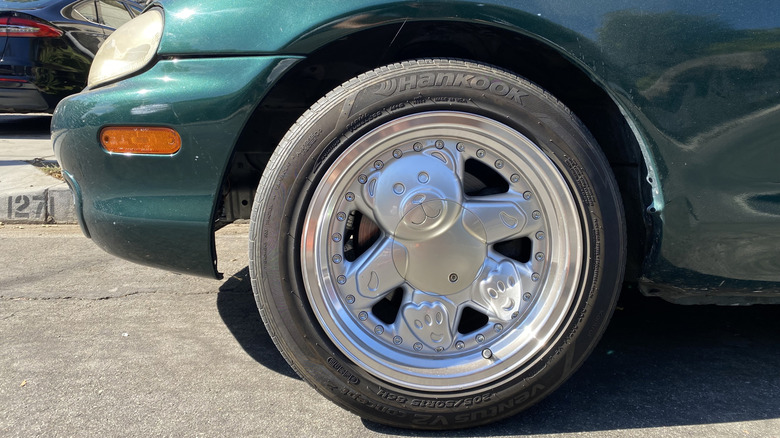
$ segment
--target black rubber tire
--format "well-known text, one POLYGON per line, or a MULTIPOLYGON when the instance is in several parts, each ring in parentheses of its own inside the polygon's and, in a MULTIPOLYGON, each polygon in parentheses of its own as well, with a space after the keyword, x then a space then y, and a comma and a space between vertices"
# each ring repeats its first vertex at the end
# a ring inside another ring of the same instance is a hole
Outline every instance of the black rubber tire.
POLYGON ((322 395, 365 419, 396 427, 440 430, 477 426, 510 416, 538 402, 561 384, 580 366, 603 334, 616 302, 622 282, 625 254, 625 225, 617 185, 605 157, 585 127, 565 106, 535 84, 500 69, 461 60, 422 59, 381 67, 342 84, 311 107, 292 127, 276 149, 260 181, 252 211, 250 234, 250 275, 260 313, 277 347, 293 369, 322 395), (326 335, 313 313, 301 277, 301 227, 312 193, 330 164, 354 141, 381 124, 405 115, 437 110, 458 111, 489 117, 513 128, 534 142, 554 163, 563 176, 575 200, 583 230, 583 266, 575 298, 557 332, 539 354, 515 372, 475 388, 444 393, 420 391, 383 381, 351 362, 326 335), (438 76, 456 80, 422 81, 438 76))

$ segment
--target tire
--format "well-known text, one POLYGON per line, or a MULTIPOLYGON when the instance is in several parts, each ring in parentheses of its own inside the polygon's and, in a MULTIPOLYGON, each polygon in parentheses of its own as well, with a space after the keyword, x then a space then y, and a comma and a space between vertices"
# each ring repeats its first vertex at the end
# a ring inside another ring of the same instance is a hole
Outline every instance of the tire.
POLYGON ((286 134, 265 169, 253 206, 250 233, 250 274, 260 313, 277 347, 298 374, 324 396, 365 419, 401 428, 450 429, 476 426, 510 416, 536 403, 564 382, 582 363, 601 336, 614 308, 624 272, 625 226, 617 186, 607 162, 592 136, 568 109, 538 86, 507 72, 489 66, 456 60, 424 59, 382 67, 346 82, 313 105, 286 134))

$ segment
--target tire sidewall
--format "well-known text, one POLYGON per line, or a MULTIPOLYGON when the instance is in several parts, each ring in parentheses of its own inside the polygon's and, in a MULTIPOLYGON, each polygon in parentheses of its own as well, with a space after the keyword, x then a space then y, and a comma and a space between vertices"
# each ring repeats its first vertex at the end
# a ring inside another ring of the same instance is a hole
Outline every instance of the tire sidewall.
POLYGON ((612 312, 622 278, 624 246, 622 211, 614 181, 605 159, 586 129, 563 105, 531 83, 503 71, 487 66, 452 60, 422 60, 388 66, 360 76, 334 90, 305 113, 284 138, 263 175, 253 210, 251 261, 258 303, 281 351, 300 375, 328 398, 363 417, 394 426, 436 429, 474 426, 505 417, 531 406, 560 385, 584 360, 601 335, 612 312), (302 224, 313 190, 331 163, 356 140, 375 127, 406 114, 440 110, 469 112, 491 118, 510 126, 530 139, 553 161, 568 184, 580 214, 584 248, 582 276, 571 308, 547 347, 521 369, 484 386, 456 393, 428 393, 400 388, 380 380, 359 368, 343 355, 322 330, 309 305, 301 279, 299 242, 302 224))

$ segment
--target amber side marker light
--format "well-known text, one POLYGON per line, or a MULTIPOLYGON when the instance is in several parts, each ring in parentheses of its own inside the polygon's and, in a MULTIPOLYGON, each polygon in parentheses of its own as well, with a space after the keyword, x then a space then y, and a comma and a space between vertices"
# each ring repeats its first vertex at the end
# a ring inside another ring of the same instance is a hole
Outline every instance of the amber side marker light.
POLYGON ((106 127, 101 130, 100 137, 100 141, 103 147, 108 151, 113 153, 132 154, 154 154, 167 155, 176 153, 181 147, 181 139, 179 134, 174 130, 170 128, 158 127, 106 127))

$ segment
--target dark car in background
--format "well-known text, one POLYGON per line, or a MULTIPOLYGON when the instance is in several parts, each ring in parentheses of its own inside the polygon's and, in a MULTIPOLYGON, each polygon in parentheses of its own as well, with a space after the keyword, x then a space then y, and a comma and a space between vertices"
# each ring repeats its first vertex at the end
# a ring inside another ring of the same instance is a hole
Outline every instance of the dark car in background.
POLYGON ((0 112, 52 112, 60 100, 68 95, 78 92, 85 87, 90 64, 101 43, 118 27, 140 13, 141 5, 135 1, 109 0, 0 0, 0 112))

